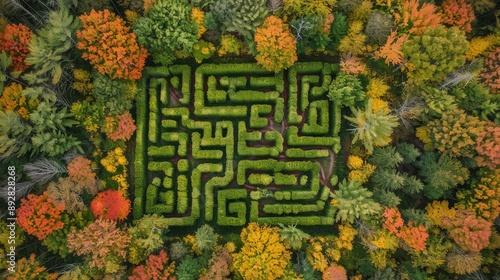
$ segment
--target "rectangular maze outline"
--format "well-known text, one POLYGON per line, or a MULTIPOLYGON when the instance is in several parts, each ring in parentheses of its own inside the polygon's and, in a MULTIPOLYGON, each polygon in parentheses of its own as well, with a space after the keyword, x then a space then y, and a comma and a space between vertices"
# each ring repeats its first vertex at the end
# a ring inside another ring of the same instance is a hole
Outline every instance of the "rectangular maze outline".
MULTIPOLYGON (((137 98, 137 120, 136 155, 135 166, 136 178, 134 204, 134 219, 139 219, 145 214, 146 204, 146 193, 151 185, 147 182, 148 166, 148 142, 153 136, 148 135, 148 129, 152 122, 159 126, 159 120, 148 121, 155 112, 147 112, 148 96, 148 77, 160 77, 164 78, 181 75, 183 83, 179 85, 182 95, 179 100, 180 104, 189 105, 192 94, 191 71, 190 67, 185 65, 175 65, 168 68, 164 67, 147 67, 141 85, 142 91, 137 98)), ((333 224, 333 213, 327 202, 329 192, 327 187, 323 186, 320 197, 316 204, 317 209, 327 208, 325 216, 314 215, 310 216, 283 216, 259 217, 258 208, 258 201, 250 200, 246 188, 234 189, 222 189, 217 192, 217 204, 214 208, 217 212, 217 224, 227 226, 241 226, 249 222, 255 221, 267 223, 302 224, 318 225, 333 224), (247 217, 248 205, 250 203, 250 213, 248 221, 247 217), (226 211, 237 215, 228 216, 226 211)), ((277 90, 283 92, 284 76, 289 78, 289 94, 300 86, 302 90, 309 92, 308 78, 314 82, 314 77, 306 74, 316 74, 321 70, 323 77, 330 77, 323 80, 323 85, 313 87, 311 91, 313 95, 322 90, 321 95, 326 90, 331 80, 331 75, 338 68, 326 63, 314 62, 310 63, 298 63, 287 71, 279 73, 283 84, 277 86, 277 90), (297 73, 303 75, 301 85, 297 84, 296 77, 297 73)), ((340 139, 338 135, 340 128, 340 108, 334 106, 330 121, 334 128, 333 137, 320 137, 298 136, 296 127, 292 126, 287 136, 287 141, 300 147, 305 143, 310 143, 312 139, 331 145, 334 153, 340 151, 340 139)), ((203 79, 204 74, 218 75, 243 74, 249 75, 257 73, 270 74, 255 64, 224 64, 223 70, 218 64, 205 64, 198 67, 194 75, 196 79, 203 79)), ((170 225, 195 225, 201 215, 199 197, 202 191, 201 187, 194 184, 191 196, 191 216, 175 217, 168 217, 170 225)), ((297 111, 305 111, 309 104, 307 97, 301 96, 301 107, 296 110, 289 110, 287 116, 273 116, 277 121, 285 117, 290 124, 297 124, 301 121, 297 111)), ((215 113, 218 117, 224 106, 220 108, 206 107, 202 104, 195 104, 195 114, 210 116, 215 113)), ((161 166, 156 166, 164 172, 167 177, 173 170, 173 164, 169 162, 163 162, 161 166)), ((165 85, 165 91, 155 91, 159 100, 163 103, 168 103, 169 95, 165 85)), ((205 94, 202 88, 196 88, 201 84, 194 82, 194 95, 205 94)), ((302 150, 298 148, 293 148, 294 152, 302 157, 312 150, 302 150)), ((187 107, 187 114, 181 114, 182 124, 193 122, 188 118, 189 112, 187 107)), ((289 97, 287 107, 297 107, 297 100, 289 97)), ((213 205, 206 213, 206 220, 213 220, 213 205)), ((172 211, 173 206, 166 203, 170 197, 166 196, 163 201, 167 210, 172 211)), ((178 184, 187 180, 185 174, 176 178, 178 184)), ((308 158, 325 157, 314 152, 308 154, 308 158)), ((289 206, 288 212, 296 212, 298 206, 289 206)), ((265 78, 255 78, 256 82, 269 83, 265 78)), ((163 127, 174 125, 167 120, 162 122, 163 127)), ((167 154, 174 154, 166 147, 163 152, 167 154)), ((192 175, 201 178, 201 174, 196 175, 197 166, 192 175)), ((173 111, 168 109, 162 109, 163 112, 173 111)), ((213 190, 210 190, 213 204, 213 190)), ((278 204, 268 204, 268 208, 278 204)), ((281 106, 278 101, 276 106, 281 106)), ((212 98, 216 100, 215 94, 212 98)))

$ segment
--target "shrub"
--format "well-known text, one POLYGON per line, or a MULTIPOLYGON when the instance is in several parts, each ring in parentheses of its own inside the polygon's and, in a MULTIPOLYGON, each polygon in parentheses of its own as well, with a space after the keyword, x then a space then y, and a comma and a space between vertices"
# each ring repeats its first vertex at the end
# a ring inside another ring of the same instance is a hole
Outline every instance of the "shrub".
POLYGON ((266 70, 276 72, 276 73, 293 65, 296 60, 297 62, 296 47, 296 43, 287 25, 280 19, 270 15, 264 22, 261 27, 257 28, 255 35, 255 40, 257 53, 256 58, 259 65, 263 66, 266 70))
POLYGON ((410 62, 405 66, 408 72, 408 77, 409 81, 417 85, 421 85, 429 81, 438 81, 442 79, 448 74, 452 72, 458 67, 464 64, 465 60, 464 55, 467 49, 468 43, 464 34, 458 29, 454 27, 447 30, 442 26, 433 29, 429 29, 422 34, 414 37, 411 41, 404 44, 402 50, 406 58, 410 62))
POLYGON ((285 269, 291 258, 291 253, 286 245, 280 242, 280 237, 277 228, 265 225, 261 226, 256 223, 250 223, 247 227, 242 230, 241 235, 243 246, 240 252, 233 255, 233 260, 232 267, 244 280, 273 279, 278 279, 285 275, 285 269))
POLYGON ((147 51, 137 43, 135 34, 131 32, 129 27, 127 27, 125 21, 113 13, 107 10, 95 12, 93 9, 89 14, 85 14, 79 17, 83 24, 83 29, 77 32, 78 41, 77 48, 83 51, 82 57, 90 62, 100 73, 109 75, 112 78, 119 78, 133 80, 140 79, 147 55, 147 51))
POLYGON ((63 228, 64 224, 61 220, 61 215, 64 210, 64 205, 58 204, 53 200, 48 197, 48 193, 44 192, 42 195, 36 196, 30 193, 25 199, 21 199, 21 206, 16 210, 17 222, 27 233, 35 236, 41 241, 54 231, 63 228))
POLYGON ((155 63, 160 63, 164 65, 170 65, 175 59, 175 52, 179 51, 187 53, 191 53, 192 49, 198 38, 198 25, 191 20, 191 7, 186 0, 158 0, 148 12, 134 23, 133 30, 137 36, 139 42, 145 45, 147 49, 151 52, 155 63))
POLYGON ((91 202, 90 207, 95 217, 103 217, 110 220, 122 220, 126 218, 130 211, 130 200, 126 199, 122 191, 116 190, 108 190, 98 194, 91 202))
POLYGON ((100 270, 104 270, 108 273, 113 273, 118 271, 120 264, 126 259, 126 249, 130 241, 130 237, 125 230, 116 227, 116 221, 109 220, 100 218, 81 230, 72 229, 67 237, 69 250, 79 256, 85 256, 91 268, 95 268, 100 270))
POLYGON ((5 26, 2 32, 0 32, 0 51, 6 51, 12 60, 13 71, 24 71, 29 67, 24 61, 29 52, 28 45, 31 40, 33 34, 29 27, 22 24, 9 24, 5 26))

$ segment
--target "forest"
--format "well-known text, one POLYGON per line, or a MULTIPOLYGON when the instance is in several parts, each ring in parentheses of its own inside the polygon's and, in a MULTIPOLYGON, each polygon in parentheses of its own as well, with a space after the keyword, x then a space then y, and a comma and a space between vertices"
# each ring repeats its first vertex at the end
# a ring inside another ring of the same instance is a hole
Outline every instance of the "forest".
POLYGON ((0 279, 64 279, 293 280, 500 280, 500 1, 494 0, 7 0, 0 0, 0 235, 0 279))

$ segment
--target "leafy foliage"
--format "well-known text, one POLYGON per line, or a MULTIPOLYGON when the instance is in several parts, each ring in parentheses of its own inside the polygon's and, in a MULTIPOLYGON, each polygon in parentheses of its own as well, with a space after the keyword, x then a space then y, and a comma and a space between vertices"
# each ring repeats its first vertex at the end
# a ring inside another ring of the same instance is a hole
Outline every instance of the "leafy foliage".
POLYGON ((201 280, 209 280, 214 279, 227 280, 232 279, 229 277, 231 273, 230 268, 233 259, 228 249, 225 247, 214 251, 212 258, 209 262, 209 268, 207 272, 198 279, 201 280))
POLYGON ((32 253, 29 258, 23 258, 19 259, 18 264, 17 262, 15 273, 8 275, 6 279, 9 280, 36 279, 56 279, 59 273, 53 273, 49 274, 46 267, 40 264, 36 257, 34 253, 32 253))
POLYGON ((79 17, 83 24, 83 29, 77 32, 78 41, 77 48, 83 51, 82 57, 90 62, 100 73, 109 75, 112 78, 120 78, 132 80, 140 79, 147 55, 147 51, 137 43, 135 34, 130 32, 130 28, 126 26, 125 21, 108 10, 95 12, 93 9, 89 14, 85 14, 79 17))
POLYGON ((331 45, 333 45, 328 49, 336 50, 339 45, 342 39, 347 35, 348 29, 348 25, 347 18, 344 14, 339 12, 335 12, 334 15, 334 20, 331 26, 330 34, 330 38, 332 43, 331 45))
POLYGON ((68 175, 70 180, 85 188, 87 192, 93 195, 97 194, 96 183, 97 185, 96 178, 96 173, 92 169, 90 160, 82 156, 76 156, 68 163, 67 167, 68 175))
POLYGON ((472 209, 476 211, 477 216, 489 221, 494 221, 500 214, 500 170, 496 169, 495 171, 487 170, 480 172, 480 179, 472 181, 470 189, 459 190, 456 195, 459 200, 456 207, 460 209, 472 209))
POLYGON ((468 3, 464 0, 446 0, 442 2, 441 11, 441 18, 443 23, 449 25, 462 29, 467 33, 472 31, 471 22, 475 21, 475 17, 472 5, 468 3))
POLYGON ((135 222, 134 226, 129 228, 128 231, 131 237, 131 241, 128 248, 129 252, 128 259, 132 264, 137 264, 144 260, 149 255, 162 246, 165 239, 168 226, 165 218, 159 216, 155 214, 151 215, 147 215, 135 222))
POLYGON ((383 111, 374 112, 372 106, 374 100, 370 99, 366 105, 364 111, 356 108, 350 108, 354 116, 350 117, 345 116, 346 119, 353 123, 354 128, 352 129, 355 133, 353 143, 358 140, 362 141, 366 149, 370 153, 372 153, 375 146, 381 147, 387 145, 390 141, 390 135, 392 134, 392 130, 399 124, 396 117, 383 111))
POLYGON ((47 191, 41 195, 37 196, 32 194, 29 194, 26 199, 21 199, 21 206, 16 210, 17 222, 27 233, 35 236, 41 241, 54 231, 62 228, 64 225, 61 219, 61 214, 64 210, 64 205, 56 203, 55 201, 49 198, 47 191))
POLYGON ((9 24, 4 27, 3 32, 0 32, 0 51, 6 51, 12 60, 12 64, 11 65, 14 71, 25 71, 28 67, 24 61, 29 51, 28 44, 31 40, 33 33, 30 28, 22 24, 9 24))
POLYGON ((356 181, 348 181, 350 182, 344 181, 339 184, 339 189, 331 195, 332 199, 331 204, 337 211, 335 217, 336 221, 341 221, 353 223, 355 219, 368 220, 370 216, 380 213, 382 209, 378 203, 373 200, 372 196, 373 194, 356 181))
POLYGON ((298 250, 302 247, 302 243, 304 239, 310 238, 310 235, 306 233, 300 229, 295 226, 291 225, 287 226, 280 224, 279 235, 280 233, 280 240, 289 244, 290 248, 293 250, 298 250))
POLYGON ((134 123, 134 120, 129 112, 126 112, 122 114, 115 117, 106 117, 106 124, 105 131, 108 138, 114 141, 121 140, 129 140, 135 131, 136 127, 134 123))
POLYGON ((439 26, 441 22, 441 17, 437 12, 437 8, 434 4, 428 3, 419 4, 419 0, 406 0, 403 5, 399 13, 395 13, 395 21, 397 25, 403 28, 408 30, 408 33, 418 35, 422 34, 429 28, 433 29, 439 26))
POLYGON ((205 251, 209 250, 213 248, 217 242, 217 235, 215 234, 214 229, 210 226, 206 224, 198 228, 198 229, 195 234, 195 243, 197 248, 203 251, 205 251))
POLYGON ((345 72, 340 72, 337 76, 335 80, 333 80, 329 87, 328 98, 336 104, 341 106, 350 107, 354 106, 358 102, 362 102, 366 97, 364 92, 360 81, 356 76, 350 75, 345 72))
POLYGON ((475 148, 479 156, 475 157, 479 167, 480 166, 486 166, 490 168, 490 169, 494 169, 500 165, 500 126, 490 122, 486 124, 486 125, 484 130, 480 131, 476 140, 477 145, 475 148))
POLYGON ((363 32, 363 21, 353 21, 349 26, 348 30, 347 35, 342 38, 338 47, 338 51, 342 53, 347 53, 355 56, 363 54, 365 52, 365 48, 364 43, 365 45, 366 36, 363 32))
POLYGON ((43 28, 37 30, 36 34, 32 36, 32 40, 28 43, 29 53, 25 60, 26 64, 33 66, 35 76, 46 77, 51 77, 52 84, 58 83, 63 75, 63 69, 67 66, 65 62, 67 58, 67 54, 74 45, 74 34, 80 25, 80 21, 70 13, 69 9, 64 3, 64 1, 59 1, 59 11, 50 11, 47 23, 43 28))
POLYGON ((5 111, 15 111, 25 120, 29 120, 29 115, 38 105, 40 101, 37 99, 30 99, 23 95, 22 90, 23 90, 22 85, 14 82, 9 85, 9 86, 4 88, 2 95, 0 98, 0 110, 5 111))
POLYGON ((491 230, 492 222, 489 222, 479 217, 476 217, 475 213, 471 210, 457 210, 454 217, 450 218, 444 217, 443 222, 444 226, 448 229, 450 237, 465 251, 478 252, 484 248, 489 244, 489 238, 491 234, 491 230))
POLYGON ((345 269, 341 266, 335 264, 331 264, 323 273, 322 278, 324 280, 347 280, 347 273, 345 269))
POLYGON ((177 279, 182 280, 194 280, 198 279, 200 273, 201 265, 198 259, 193 258, 190 254, 183 259, 181 260, 176 269, 175 272, 177 279))
POLYGON ((47 186, 47 190, 48 198, 54 201, 55 205, 63 205, 65 210, 69 213, 73 213, 78 211, 82 211, 86 209, 86 205, 84 203, 81 196, 83 193, 83 188, 78 184, 74 182, 68 178, 59 178, 57 182, 52 182, 47 186))
POLYGON ((402 50, 402 46, 408 41, 408 35, 402 35, 396 39, 397 32, 393 31, 388 37, 386 42, 384 46, 383 46, 378 50, 374 52, 375 58, 380 60, 381 58, 385 59, 385 62, 388 66, 389 64, 396 65, 402 63, 404 60, 404 54, 402 50))
POLYGON ((468 274, 472 273, 476 271, 480 268, 482 260, 482 255, 478 252, 468 252, 464 253, 458 252, 454 252, 456 253, 451 253, 447 255, 446 261, 447 267, 447 271, 460 275, 468 274))
POLYGON ((122 191, 112 190, 107 190, 98 194, 91 202, 90 207, 95 217, 102 217, 106 219, 113 220, 122 220, 126 218, 130 211, 130 200, 126 199, 122 191))
POLYGON ((443 113, 440 119, 430 121, 427 126, 431 137, 433 147, 445 154, 451 157, 457 157, 461 156, 466 157, 472 157, 474 154, 474 148, 476 144, 476 139, 478 135, 483 129, 483 123, 476 117, 467 115, 463 110, 451 110, 443 113))
POLYGON ((223 32, 237 32, 243 36, 246 40, 251 41, 256 31, 256 28, 262 25, 269 12, 266 5, 266 0, 215 0, 211 7, 211 11, 216 20, 222 25, 221 27, 223 32))
POLYGON ((257 53, 256 58, 258 64, 262 66, 267 70, 275 72, 278 72, 291 66, 297 60, 296 49, 296 43, 287 25, 280 19, 270 15, 264 22, 261 27, 257 28, 255 35, 255 40, 257 53))
POLYGON ((481 72, 481 77, 484 82, 491 88, 496 91, 500 91, 500 71, 498 67, 498 64, 500 60, 500 48, 497 48, 495 51, 490 53, 487 57, 484 62, 484 66, 481 72))
POLYGON ((320 30, 323 25, 323 21, 322 18, 315 15, 312 15, 292 20, 289 24, 292 29, 292 33, 295 35, 297 43, 297 54, 305 53, 309 53, 314 50, 323 50, 327 47, 330 42, 330 38, 327 33, 321 32, 320 30))
POLYGON ((407 60, 410 61, 405 67, 407 68, 409 81, 417 85, 421 85, 429 81, 438 81, 443 78, 465 62, 464 55, 468 44, 464 34, 458 29, 454 27, 447 30, 441 26, 433 29, 429 29, 422 34, 414 37, 411 41, 404 44, 402 50, 407 60))
POLYGON ((288 246, 280 242, 280 236, 277 228, 265 225, 261 226, 256 223, 251 223, 241 231, 241 239, 244 244, 240 252, 233 255, 233 261, 232 266, 235 271, 241 275, 243 279, 278 279, 285 274, 285 269, 292 255, 288 250, 288 246))
POLYGON ((294 18, 298 18, 310 15, 317 15, 321 17, 325 17, 331 12, 336 0, 283 0, 283 6, 282 13, 284 17, 289 19, 294 18))
POLYGON ((139 43, 144 44, 151 53, 155 62, 167 65, 171 64, 175 59, 175 51, 177 50, 190 53, 198 38, 198 27, 196 23, 191 20, 191 7, 186 0, 158 0, 148 12, 134 23, 133 30, 137 36, 139 43))
POLYGON ((133 269, 132 274, 128 279, 131 280, 154 279, 176 279, 173 276, 175 267, 175 263, 168 264, 169 259, 165 251, 161 250, 157 255, 150 254, 148 258, 145 265, 141 265, 133 269))
POLYGON ((118 271, 120 264, 126 259, 126 249, 130 242, 131 238, 127 232, 117 227, 115 221, 100 218, 86 227, 82 230, 73 229, 68 235, 68 246, 69 250, 79 256, 85 256, 91 268, 96 268, 100 270, 104 270, 108 273, 112 273, 118 271))

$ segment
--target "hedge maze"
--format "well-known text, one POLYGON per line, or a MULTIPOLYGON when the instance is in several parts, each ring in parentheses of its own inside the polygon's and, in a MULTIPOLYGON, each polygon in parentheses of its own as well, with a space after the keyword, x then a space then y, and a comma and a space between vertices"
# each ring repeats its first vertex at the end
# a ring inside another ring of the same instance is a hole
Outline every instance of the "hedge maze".
POLYGON ((168 218, 171 226, 187 226, 205 222, 226 226, 241 226, 253 221, 274 224, 328 225, 334 223, 332 210, 329 206, 330 188, 336 184, 337 179, 333 172, 334 155, 340 150, 340 108, 326 97, 332 78, 338 70, 338 65, 319 62, 297 63, 286 71, 275 74, 267 71, 254 64, 204 64, 195 69, 185 65, 178 65, 146 69, 141 85, 142 91, 137 100, 137 128, 135 172, 134 219, 138 219, 147 214, 157 213, 168 218))

